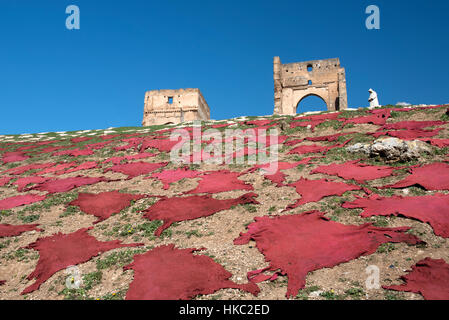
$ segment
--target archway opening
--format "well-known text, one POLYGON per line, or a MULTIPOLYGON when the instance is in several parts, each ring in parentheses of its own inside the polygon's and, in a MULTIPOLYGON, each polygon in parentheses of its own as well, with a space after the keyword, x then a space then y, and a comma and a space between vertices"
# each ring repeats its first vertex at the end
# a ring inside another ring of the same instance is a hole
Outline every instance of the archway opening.
POLYGON ((300 113, 314 111, 327 111, 327 106, 325 101, 320 97, 316 95, 308 95, 300 100, 297 105, 296 110, 297 113, 300 113))

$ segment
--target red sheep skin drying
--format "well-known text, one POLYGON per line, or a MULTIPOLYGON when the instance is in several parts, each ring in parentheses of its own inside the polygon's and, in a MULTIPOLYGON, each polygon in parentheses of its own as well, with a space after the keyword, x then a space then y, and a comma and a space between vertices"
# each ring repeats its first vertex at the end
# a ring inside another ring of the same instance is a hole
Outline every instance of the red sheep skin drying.
POLYGON ((418 262, 407 275, 401 277, 401 279, 407 283, 401 285, 387 286, 383 286, 383 289, 419 293, 427 300, 449 300, 449 265, 442 259, 437 260, 429 258, 427 258, 418 262))
POLYGON ((163 188, 164 190, 168 190, 170 186, 170 183, 176 182, 185 178, 195 178, 202 174, 204 173, 202 172, 192 170, 189 170, 186 166, 181 168, 169 170, 165 170, 159 173, 154 173, 150 176, 144 179, 151 178, 155 178, 159 180, 163 183, 163 188))
POLYGON ((0 201, 0 210, 6 210, 24 205, 32 204, 33 203, 44 200, 46 197, 44 194, 43 196, 32 194, 28 194, 26 195, 20 195, 11 197, 1 200, 0 201))
POLYGON ((135 162, 131 163, 115 165, 110 168, 106 169, 105 172, 110 171, 118 172, 128 176, 128 180, 134 178, 140 175, 147 174, 158 169, 167 165, 167 162, 161 163, 135 162))
POLYGON ((2 159, 4 164, 9 163, 22 161, 30 158, 30 157, 21 152, 8 152, 4 154, 2 159))
POLYGON ((9 181, 13 178, 11 177, 0 177, 0 187, 4 186, 9 183, 9 181))
POLYGON ((199 193, 217 193, 235 190, 251 190, 255 189, 249 184, 246 184, 245 182, 238 179, 238 177, 243 174, 239 172, 233 172, 225 170, 212 172, 202 175, 198 186, 193 190, 186 192, 186 194, 199 193))
POLYGON ((80 210, 88 214, 94 215, 99 218, 95 223, 100 222, 108 218, 113 214, 118 213, 125 208, 129 206, 132 200, 136 201, 147 196, 143 195, 127 194, 116 191, 110 192, 104 192, 96 194, 88 193, 80 193, 77 199, 69 203, 68 205, 73 206, 78 206, 80 210))
POLYGON ((358 164, 359 160, 351 161, 341 164, 333 164, 326 166, 321 166, 317 168, 310 173, 314 174, 319 173, 331 175, 336 175, 346 180, 353 179, 358 182, 363 183, 367 180, 373 180, 381 178, 388 177, 393 173, 394 169, 390 167, 386 166, 374 166, 362 164, 358 164))
POLYGON ((431 164, 416 168, 411 168, 411 175, 407 176, 404 180, 398 182, 392 185, 380 187, 382 188, 402 188, 416 185, 420 185, 427 190, 449 190, 449 164, 443 163, 433 163, 431 164))
POLYGON ((280 270, 281 275, 287 275, 288 281, 287 297, 296 296, 299 290, 304 288, 306 276, 310 272, 324 268, 330 268, 365 255, 369 255, 375 252, 380 245, 389 242, 405 242, 409 244, 423 243, 420 239, 404 232, 410 229, 406 227, 398 228, 378 228, 368 224, 359 226, 342 224, 332 221, 324 216, 326 214, 316 211, 300 214, 272 217, 258 217, 248 227, 248 232, 240 235, 233 243, 237 245, 242 245, 254 240, 259 251, 265 256, 265 260, 271 264, 268 268, 249 273, 248 277, 254 281, 266 280, 267 277, 250 278, 254 275, 268 270, 273 271, 280 270))
POLYGON ((204 255, 195 255, 192 253, 201 249, 176 249, 173 244, 157 247, 143 254, 135 255, 132 263, 124 267, 124 270, 134 270, 134 280, 130 285, 129 289, 126 295, 126 300, 186 300, 191 299, 198 295, 202 295, 211 294, 221 289, 230 288, 243 290, 257 296, 260 290, 254 283, 240 284, 235 283, 228 279, 233 275, 209 257, 204 255))
POLYGON ((323 198, 329 196, 340 196, 349 191, 359 190, 362 188, 355 185, 351 185, 339 182, 330 181, 326 179, 318 180, 310 180, 302 178, 296 182, 292 184, 288 184, 287 186, 294 187, 296 188, 296 192, 301 195, 301 199, 297 200, 296 204, 289 205, 286 210, 293 209, 301 205, 306 203, 319 201, 323 198))
POLYGON ((379 216, 400 215, 418 220, 422 222, 429 223, 433 229, 436 235, 449 239, 449 195, 439 194, 434 195, 410 197, 392 196, 394 197, 384 198, 377 195, 373 195, 368 198, 359 198, 354 201, 344 203, 342 207, 351 209, 356 208, 363 208, 364 210, 361 215, 363 217, 379 216))
POLYGON ((133 247, 143 245, 142 243, 123 244, 118 240, 103 242, 98 241, 95 237, 91 236, 86 232, 93 227, 81 229, 73 233, 67 234, 58 233, 49 237, 41 238, 25 247, 24 249, 33 249, 39 251, 40 256, 36 268, 27 278, 28 280, 37 279, 34 283, 22 291, 22 294, 27 294, 39 289, 40 285, 50 278, 53 274, 68 267, 86 262, 92 258, 102 253, 113 249, 125 247, 133 247))
POLYGON ((75 188, 86 185, 89 185, 104 181, 108 181, 102 177, 88 177, 76 176, 78 177, 73 177, 61 179, 57 179, 44 182, 33 187, 31 190, 35 190, 44 191, 51 193, 56 193, 67 192, 75 188))
POLYGON ((25 232, 30 231, 42 231, 41 229, 37 228, 38 224, 20 225, 0 224, 0 238, 3 237, 7 237, 18 236, 25 232))
POLYGON ((155 231, 155 236, 160 236, 162 232, 175 222, 195 219, 208 216, 220 211, 229 209, 233 206, 240 204, 260 204, 252 198, 258 196, 254 193, 248 193, 236 199, 231 199, 221 200, 215 199, 210 195, 183 197, 163 198, 144 211, 145 213, 143 217, 152 221, 157 220, 163 220, 164 224, 155 231))

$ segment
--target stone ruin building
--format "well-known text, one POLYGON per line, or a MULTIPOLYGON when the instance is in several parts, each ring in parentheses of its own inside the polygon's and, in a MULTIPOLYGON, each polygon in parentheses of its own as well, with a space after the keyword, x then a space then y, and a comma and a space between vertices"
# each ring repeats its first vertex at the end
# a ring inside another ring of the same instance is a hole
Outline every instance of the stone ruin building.
POLYGON ((147 91, 145 95, 144 114, 142 124, 144 126, 172 124, 177 124, 185 121, 200 120, 210 120, 210 109, 199 89, 195 88, 196 89, 188 88, 190 89, 166 90, 157 90, 147 91))
POLYGON ((348 108, 346 86, 345 69, 340 66, 339 58, 282 64, 279 57, 274 57, 273 65, 274 91, 274 114, 283 115, 294 115, 302 111, 297 109, 300 102, 305 98, 312 95, 317 96, 324 100, 329 111, 343 110, 348 108))

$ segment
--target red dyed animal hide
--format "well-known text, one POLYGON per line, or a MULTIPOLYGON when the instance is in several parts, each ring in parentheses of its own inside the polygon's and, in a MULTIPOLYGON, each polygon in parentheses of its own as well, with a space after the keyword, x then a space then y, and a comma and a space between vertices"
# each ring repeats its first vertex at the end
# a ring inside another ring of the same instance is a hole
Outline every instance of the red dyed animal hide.
POLYGON ((0 187, 4 186, 9 183, 9 181, 13 178, 11 177, 1 177, 0 180, 0 187))
POLYGON ((307 137, 303 140, 313 141, 314 142, 325 141, 332 142, 338 140, 339 137, 351 134, 353 134, 356 132, 349 132, 347 133, 341 133, 332 135, 315 137, 307 137))
POLYGON ((254 193, 248 193, 238 198, 222 200, 215 199, 210 195, 183 197, 178 197, 168 198, 164 197, 149 208, 143 211, 145 212, 144 217, 152 221, 157 220, 163 220, 164 224, 155 231, 155 235, 158 236, 173 223, 176 222, 195 219, 208 216, 223 210, 227 210, 233 206, 240 204, 260 204, 252 198, 258 196, 254 193))
POLYGON ((99 254, 113 249, 125 247, 135 247, 143 244, 139 243, 127 244, 123 244, 118 240, 103 242, 98 241, 95 237, 91 236, 86 232, 93 227, 81 229, 73 233, 67 234, 58 233, 49 237, 41 238, 25 247, 25 249, 33 249, 39 251, 40 257, 35 269, 27 278, 28 280, 37 279, 34 283, 22 291, 22 295, 32 292, 39 289, 40 285, 50 278, 53 274, 70 266, 86 262, 99 254))
POLYGON ((449 265, 442 259, 437 260, 429 258, 425 258, 414 265, 407 275, 400 277, 406 283, 402 285, 384 286, 383 289, 419 293, 427 300, 449 300, 449 265))
POLYGON ((74 157, 81 156, 92 155, 93 153, 94 152, 90 149, 82 149, 84 150, 77 149, 73 149, 71 150, 66 150, 53 153, 53 156, 58 156, 69 155, 74 157))
POLYGON ((33 164, 22 166, 17 167, 15 168, 9 169, 3 172, 3 173, 7 173, 15 175, 20 175, 30 170, 41 169, 43 169, 55 166, 57 164, 55 163, 44 163, 42 164, 33 164))
POLYGON ((29 177, 19 178, 18 180, 13 183, 17 185, 17 191, 20 192, 24 191, 26 186, 27 187, 30 184, 37 184, 42 183, 51 179, 47 177, 35 176, 31 176, 29 177))
POLYGON ((136 149, 140 143, 142 143, 143 138, 130 138, 128 139, 124 139, 120 142, 127 142, 128 144, 123 146, 115 147, 114 148, 115 151, 121 151, 131 149, 136 149))
POLYGON ((147 174, 158 169, 167 165, 167 162, 161 163, 133 162, 135 163, 129 163, 125 164, 115 165, 110 168, 106 169, 105 172, 110 171, 118 172, 128 176, 127 179, 131 179, 140 175, 147 174))
POLYGON ((244 182, 237 178, 243 174, 239 172, 233 172, 225 170, 221 170, 219 171, 211 172, 201 175, 201 179, 198 186, 194 189, 185 193, 185 194, 200 193, 217 193, 235 190, 252 190, 254 189, 251 185, 244 182))
POLYGON ((318 158, 319 157, 308 157, 294 163, 282 162, 277 163, 278 170, 273 174, 269 174, 268 169, 274 165, 272 164, 255 165, 253 168, 247 171, 249 172, 253 172, 258 169, 261 169, 261 172, 265 174, 265 178, 275 183, 278 187, 282 186, 285 180, 286 175, 279 170, 285 170, 297 167, 297 166, 310 163, 311 160, 318 158))
POLYGON ((30 190, 46 191, 50 193, 54 193, 67 192, 75 188, 86 185, 89 185, 104 181, 108 181, 102 177, 88 177, 76 176, 78 177, 73 177, 61 179, 56 179, 44 182, 33 187, 30 190))
POLYGON ((144 152, 136 155, 125 156, 117 157, 113 157, 109 158, 102 162, 105 163, 112 162, 113 165, 117 165, 121 163, 121 162, 125 160, 126 162, 130 160, 143 159, 156 156, 157 154, 148 153, 144 152))
POLYGON ((326 166, 321 166, 315 169, 310 173, 314 174, 319 173, 338 176, 344 179, 353 179, 360 183, 363 183, 367 180, 372 180, 387 177, 393 173, 394 169, 390 167, 386 166, 373 166, 357 163, 361 160, 357 160, 353 161, 349 161, 345 163, 341 164, 333 164, 326 166))
POLYGON ((340 182, 336 182, 330 181, 326 179, 318 180, 310 180, 302 178, 300 180, 292 184, 288 184, 287 186, 294 187, 296 188, 296 192, 301 195, 301 199, 297 200, 294 204, 288 206, 286 210, 293 209, 303 204, 311 202, 315 202, 319 201, 323 198, 329 196, 340 196, 349 191, 359 190, 362 188, 355 185, 351 185, 340 182))
POLYGON ((309 145, 307 145, 299 146, 295 148, 288 152, 288 154, 299 154, 299 155, 311 153, 321 153, 325 154, 330 150, 335 148, 339 148, 343 147, 353 139, 350 139, 341 144, 337 144, 332 146, 309 145))
POLYGON ((422 222, 429 223, 432 227, 436 235, 447 238, 449 238, 449 195, 435 194, 436 195, 409 197, 393 196, 394 197, 384 198, 377 195, 373 195, 368 198, 359 198, 351 202, 347 202, 342 205, 345 208, 360 208, 364 209, 361 215, 362 217, 399 215, 418 220, 422 222))
POLYGON ((63 163, 56 165, 53 166, 36 173, 34 174, 39 175, 40 175, 58 172, 58 171, 62 171, 69 168, 77 166, 77 162, 73 161, 75 162, 65 163, 63 163))
POLYGON ((254 283, 240 284, 236 284, 228 279, 233 275, 222 267, 222 266, 209 257, 204 255, 195 255, 192 253, 203 249, 178 249, 172 244, 157 247, 143 254, 135 255, 132 263, 124 267, 124 270, 134 270, 134 279, 130 286, 126 296, 126 300, 185 300, 193 298, 198 295, 202 295, 211 294, 221 289, 229 288, 238 289, 251 293, 257 296, 260 290, 254 283))
POLYGON ((447 122, 441 121, 402 121, 398 122, 384 125, 383 127, 379 129, 379 131, 386 130, 399 130, 403 129, 410 130, 418 130, 423 129, 429 127, 440 125, 443 125, 447 122))
POLYGON ((204 173, 202 172, 190 170, 186 167, 182 167, 184 168, 180 168, 173 170, 165 170, 159 173, 154 173, 150 176, 146 178, 155 178, 160 180, 163 184, 163 189, 165 190, 169 189, 171 183, 178 181, 185 178, 195 178, 204 173))
POLYGON ((421 167, 415 168, 410 168, 411 175, 407 176, 404 180, 398 182, 392 185, 380 187, 381 188, 402 188, 411 186, 415 185, 419 185, 427 190, 449 190, 449 165, 445 163, 432 163, 434 164, 425 165, 421 167))
POLYGON ((96 194, 86 193, 80 193, 77 199, 69 203, 70 206, 78 206, 82 212, 96 216, 98 219, 95 224, 107 219, 113 214, 117 213, 129 206, 133 200, 136 201, 145 197, 145 195, 127 194, 116 191, 106 192, 96 194))
POLYGON ((364 116, 348 119, 346 119, 344 123, 345 125, 349 123, 358 124, 368 124, 381 125, 385 125, 387 120, 390 116, 391 110, 389 109, 380 109, 378 110, 372 110, 368 111, 373 114, 368 116, 364 116))
POLYGON ((448 147, 449 145, 449 139, 419 139, 421 140, 429 143, 434 146, 441 148, 448 147))
POLYGON ((394 131, 378 132, 372 133, 370 134, 376 138, 377 138, 381 136, 389 136, 397 138, 404 140, 414 140, 420 138, 432 137, 438 135, 441 130, 444 130, 441 128, 439 128, 431 131, 423 130, 404 130, 394 131))
POLYGON ((168 139, 164 140, 158 139, 151 138, 153 139, 146 139, 142 142, 142 146, 141 147, 140 152, 142 152, 149 148, 154 148, 164 152, 170 152, 173 147, 181 141, 181 137, 178 139, 180 140, 172 141, 168 139))
POLYGON ((239 245, 248 243, 251 239, 255 241, 259 251, 265 256, 265 260, 271 263, 269 267, 248 274, 249 279, 255 282, 265 281, 270 277, 264 276, 260 272, 281 270, 280 273, 288 277, 287 297, 296 296, 299 290, 305 287, 305 279, 308 272, 324 268, 330 268, 342 263, 347 262, 362 256, 374 253, 381 244, 389 242, 403 242, 414 244, 422 242, 419 238, 404 232, 410 228, 378 228, 368 224, 358 226, 346 225, 331 221, 323 215, 326 214, 316 211, 312 211, 304 214, 269 217, 261 217, 255 218, 255 222, 249 225, 247 233, 242 233, 233 243, 239 245))
POLYGON ((18 236, 25 232, 34 230, 37 231, 42 231, 42 229, 37 228, 38 224, 19 225, 1 224, 0 225, 0 237, 7 237, 18 236))
POLYGON ((3 154, 2 160, 4 164, 9 163, 22 161, 30 158, 30 157, 21 152, 5 152, 7 153, 3 154))
POLYGON ((72 169, 70 169, 66 171, 61 172, 61 174, 67 174, 73 172, 84 170, 87 170, 97 168, 97 163, 94 161, 88 161, 90 162, 85 162, 78 166, 72 169))
POLYGON ((29 194, 25 195, 20 195, 7 198, 6 199, 0 200, 0 210, 7 210, 12 208, 34 203, 40 201, 44 200, 47 196, 41 196, 33 194, 29 194))

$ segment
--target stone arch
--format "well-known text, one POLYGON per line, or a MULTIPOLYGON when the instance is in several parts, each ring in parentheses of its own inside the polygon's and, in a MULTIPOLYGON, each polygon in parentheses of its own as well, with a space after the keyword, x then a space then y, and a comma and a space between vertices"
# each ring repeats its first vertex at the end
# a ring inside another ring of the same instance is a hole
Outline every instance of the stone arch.
POLYGON ((301 101, 306 98, 310 96, 316 96, 323 100, 328 110, 330 105, 329 95, 329 91, 327 87, 308 87, 310 88, 299 90, 294 90, 293 93, 293 109, 288 111, 292 113, 290 114, 295 114, 299 112, 298 107, 301 101))
POLYGON ((328 111, 343 110, 347 109, 347 98, 345 74, 345 69, 341 67, 339 58, 282 64, 279 57, 275 57, 273 61, 274 101, 274 114, 289 115, 296 114, 299 101, 310 95, 314 95, 319 97, 324 100, 328 111))
MULTIPOLYGON (((298 109, 302 101, 307 98, 312 96, 320 98, 324 103, 326 106, 326 108, 328 108, 328 104, 326 100, 326 99, 319 95, 314 93, 309 93, 309 94, 302 96, 298 102, 297 101, 296 108, 296 113, 298 113, 298 109)), ((325 111, 324 109, 323 111, 325 111)))

